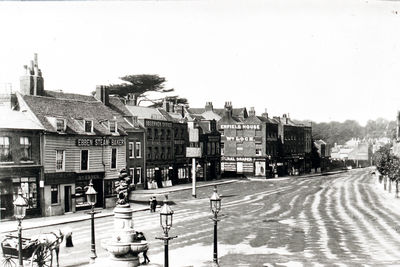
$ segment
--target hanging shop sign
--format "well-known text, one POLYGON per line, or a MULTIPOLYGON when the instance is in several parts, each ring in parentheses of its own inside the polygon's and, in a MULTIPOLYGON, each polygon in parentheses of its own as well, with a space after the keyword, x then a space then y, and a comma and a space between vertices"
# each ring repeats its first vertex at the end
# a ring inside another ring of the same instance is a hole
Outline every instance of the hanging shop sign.
POLYGON ((80 139, 76 139, 76 145, 81 147, 96 146, 105 146, 109 145, 114 146, 121 146, 125 144, 125 140, 122 138, 102 139, 104 138, 78 138, 80 139))

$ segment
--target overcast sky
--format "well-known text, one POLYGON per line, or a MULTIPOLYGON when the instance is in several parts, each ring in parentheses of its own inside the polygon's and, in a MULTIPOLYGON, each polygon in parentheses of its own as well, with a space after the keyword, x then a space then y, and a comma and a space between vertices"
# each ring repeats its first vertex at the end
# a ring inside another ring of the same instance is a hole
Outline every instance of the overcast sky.
POLYGON ((350 0, 276 0, 272 1, 200 1, 46 2, 0 2, 0 83, 11 83, 14 90, 19 89, 19 77, 23 72, 23 65, 28 64, 35 52, 39 54, 39 64, 45 80, 45 90, 61 89, 65 92, 88 94, 99 84, 108 84, 118 82, 117 78, 127 74, 158 74, 167 78, 167 87, 174 88, 180 96, 188 98, 191 107, 203 107, 209 100, 217 107, 222 107, 225 101, 231 101, 234 107, 255 107, 259 115, 266 107, 270 115, 289 113, 291 117, 299 120, 308 119, 319 122, 324 121, 354 119, 363 124, 369 119, 380 117, 394 120, 400 105, 400 2, 394 1, 350 0))

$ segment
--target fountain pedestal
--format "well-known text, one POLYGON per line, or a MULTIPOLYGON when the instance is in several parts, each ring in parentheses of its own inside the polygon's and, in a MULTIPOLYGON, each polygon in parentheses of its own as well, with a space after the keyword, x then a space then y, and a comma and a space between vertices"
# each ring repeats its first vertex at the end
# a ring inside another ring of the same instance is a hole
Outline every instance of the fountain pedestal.
POLYGON ((129 204, 121 204, 116 206, 114 210, 114 232, 112 238, 103 242, 103 246, 110 254, 109 260, 107 265, 110 267, 135 267, 140 265, 139 260, 138 254, 148 249, 148 245, 146 241, 142 240, 138 240, 136 233, 133 227, 132 212, 134 211, 131 209, 129 204))

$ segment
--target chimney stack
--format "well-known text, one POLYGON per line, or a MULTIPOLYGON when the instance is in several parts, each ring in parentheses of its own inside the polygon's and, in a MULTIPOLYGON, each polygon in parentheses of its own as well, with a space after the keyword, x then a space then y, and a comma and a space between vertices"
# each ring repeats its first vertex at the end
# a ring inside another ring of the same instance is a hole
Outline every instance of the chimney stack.
POLYGON ((109 106, 109 88, 106 86, 101 85, 97 85, 96 88, 96 93, 95 98, 99 100, 105 104, 107 106, 109 106))
POLYGON ((132 106, 136 106, 137 104, 137 96, 134 94, 130 93, 127 95, 127 99, 126 104, 132 106))
POLYGON ((263 113, 262 114, 263 117, 268 118, 268 113, 266 108, 265 107, 265 112, 263 113))
POLYGON ((229 117, 232 117, 233 113, 232 108, 232 103, 230 101, 226 101, 225 104, 224 108, 225 110, 225 115, 229 117))
POLYGON ((256 112, 255 114, 255 110, 254 107, 250 107, 249 114, 249 116, 255 116, 256 112))
POLYGON ((206 102, 205 109, 205 111, 213 111, 213 106, 212 102, 206 102))
POLYGON ((34 55, 34 60, 30 60, 30 68, 26 65, 24 65, 24 73, 20 78, 20 91, 22 94, 31 95, 44 95, 44 81, 42 75, 42 73, 38 66, 38 56, 36 52, 34 55))
POLYGON ((163 108, 166 112, 170 112, 170 105, 169 101, 165 98, 164 97, 163 104, 163 108))

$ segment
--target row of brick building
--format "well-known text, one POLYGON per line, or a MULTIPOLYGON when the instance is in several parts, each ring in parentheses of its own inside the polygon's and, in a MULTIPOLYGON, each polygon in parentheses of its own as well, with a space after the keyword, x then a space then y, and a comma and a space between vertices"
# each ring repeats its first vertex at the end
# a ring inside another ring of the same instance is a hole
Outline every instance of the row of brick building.
POLYGON ((19 92, 1 95, 0 146, 0 205, 1 219, 13 216, 13 203, 19 188, 29 201, 28 216, 52 216, 89 208, 84 194, 91 179, 98 194, 97 206, 105 208, 115 206, 115 188, 121 169, 128 170, 137 189, 147 189, 171 186, 191 181, 193 163, 197 178, 205 180, 218 178, 221 174, 227 175, 238 174, 271 177, 277 175, 294 174, 307 171, 311 168, 309 157, 311 150, 311 126, 294 123, 287 114, 281 117, 269 117, 267 112, 258 117, 253 109, 233 108, 231 102, 226 102, 224 108, 215 109, 210 101, 204 108, 188 108, 165 101, 162 108, 138 107, 134 98, 129 95, 125 98, 109 95, 107 86, 97 86, 95 94, 90 96, 45 90, 44 81, 36 57, 26 69, 26 73, 21 78, 21 86, 19 92))

